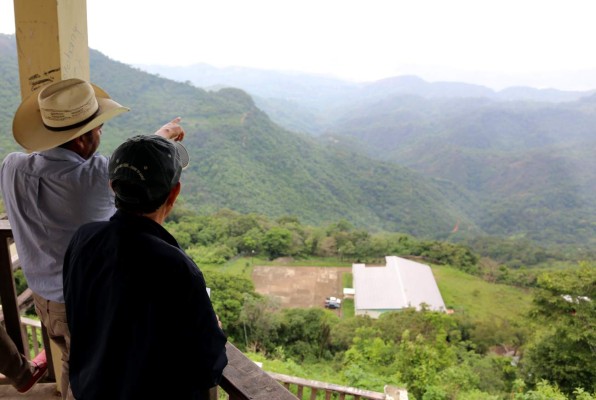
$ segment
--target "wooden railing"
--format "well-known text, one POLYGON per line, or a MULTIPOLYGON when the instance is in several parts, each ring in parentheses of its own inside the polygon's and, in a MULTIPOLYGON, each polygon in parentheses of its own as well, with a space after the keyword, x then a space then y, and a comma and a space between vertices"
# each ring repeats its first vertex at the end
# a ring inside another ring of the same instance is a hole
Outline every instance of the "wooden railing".
POLYGON ((32 359, 43 350, 44 347, 42 337, 42 326, 41 321, 25 317, 21 317, 21 323, 23 339, 24 343, 30 343, 28 348, 29 352, 26 354, 27 358, 32 359))
POLYGON ((224 370, 220 386, 228 395, 230 400, 297 400, 293 394, 264 371, 228 341, 226 348, 228 359, 228 365, 224 370))
POLYGON ((303 400, 305 395, 310 395, 307 399, 313 400, 317 399, 319 394, 324 395, 325 400, 335 399, 342 400, 346 400, 350 399, 357 400, 408 400, 407 390, 387 385, 384 389, 384 393, 365 390, 317 381, 300 378, 281 374, 269 373, 269 375, 284 385, 289 390, 295 391, 298 399, 303 400))

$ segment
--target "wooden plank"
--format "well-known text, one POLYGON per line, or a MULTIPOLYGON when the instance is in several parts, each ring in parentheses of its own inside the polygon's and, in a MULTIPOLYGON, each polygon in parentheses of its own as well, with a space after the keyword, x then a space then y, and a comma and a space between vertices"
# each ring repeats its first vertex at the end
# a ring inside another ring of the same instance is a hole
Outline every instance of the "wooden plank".
POLYGON ((61 397, 56 390, 56 384, 52 383, 37 383, 28 393, 24 394, 19 393, 10 385, 0 385, 0 399, 5 400, 61 400, 61 397))
MULTIPOLYGON (((31 289, 27 288, 26 290, 17 297, 17 306, 19 315, 31 308, 33 304, 33 300, 32 293, 31 289)), ((0 312, 0 322, 4 320, 4 315, 1 309, 0 312)), ((16 291, 16 285, 15 288, 16 291)), ((22 317, 21 320, 22 322, 22 317)))
POLYGON ((235 347, 231 343, 227 343, 226 348, 228 360, 228 364, 224 370, 220 386, 230 395, 230 399, 249 400, 294 400, 298 398, 260 368, 235 347))

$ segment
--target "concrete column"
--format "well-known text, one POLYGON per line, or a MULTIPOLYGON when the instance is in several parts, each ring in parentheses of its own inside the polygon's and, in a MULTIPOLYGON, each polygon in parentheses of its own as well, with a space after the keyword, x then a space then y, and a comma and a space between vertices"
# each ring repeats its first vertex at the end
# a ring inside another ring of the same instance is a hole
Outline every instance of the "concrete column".
POLYGON ((74 78, 89 80, 90 76, 87 22, 86 0, 14 0, 15 24, 21 93, 22 99, 46 83, 63 79, 74 78))

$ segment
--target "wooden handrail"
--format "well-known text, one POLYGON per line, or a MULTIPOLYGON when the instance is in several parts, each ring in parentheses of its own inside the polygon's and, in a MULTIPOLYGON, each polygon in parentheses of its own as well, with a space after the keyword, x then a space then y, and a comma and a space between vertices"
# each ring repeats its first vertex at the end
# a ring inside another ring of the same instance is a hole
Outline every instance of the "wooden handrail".
POLYGON ((384 393, 365 390, 323 382, 274 373, 269 373, 269 375, 278 381, 284 384, 289 389, 295 384, 298 398, 302 399, 304 394, 306 394, 304 388, 309 389, 310 393, 309 399, 316 399, 317 394, 320 392, 325 393, 325 399, 332 398, 333 394, 337 394, 336 398, 343 399, 351 398, 359 400, 385 400, 386 397, 384 393))
POLYGON ((220 386, 229 396, 229 400, 295 400, 298 398, 259 367, 232 344, 228 342, 226 345, 226 349, 228 360, 228 364, 224 370, 220 386))
POLYGON ((29 353, 26 354, 27 358, 33 359, 36 355, 40 353, 43 348, 43 339, 41 345, 37 339, 38 335, 38 331, 41 335, 42 325, 40 321, 25 317, 21 317, 21 324, 23 328, 22 330, 23 340, 28 343, 30 334, 31 338, 31 345, 29 349, 29 353))

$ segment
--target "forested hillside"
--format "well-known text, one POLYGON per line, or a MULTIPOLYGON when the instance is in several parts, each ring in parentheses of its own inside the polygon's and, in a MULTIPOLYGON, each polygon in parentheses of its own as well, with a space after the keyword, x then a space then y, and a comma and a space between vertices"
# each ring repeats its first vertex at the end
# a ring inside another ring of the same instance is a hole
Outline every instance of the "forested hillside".
MULTIPOLYGON (((185 202, 197 211, 206 213, 223 208, 244 212, 256 212, 271 216, 295 215, 312 225, 346 218, 358 226, 404 232, 420 236, 434 237, 447 235, 458 220, 472 233, 476 225, 466 214, 466 209, 472 208, 473 201, 451 186, 433 181, 402 167, 369 159, 365 155, 323 146, 310 137, 289 132, 272 123, 245 92, 235 89, 224 89, 217 92, 207 92, 187 84, 175 82, 154 76, 114 61, 95 51, 91 51, 91 78, 113 97, 133 110, 104 126, 102 152, 107 153, 126 137, 141 133, 149 133, 176 116, 182 116, 187 133, 185 143, 191 154, 192 164, 183 176, 185 202)), ((1 97, 12 97, 7 107, 2 109, 2 141, 5 152, 15 147, 10 132, 10 121, 18 102, 18 81, 1 78, 8 87, 1 97)), ((0 56, 3 69, 17 68, 15 62, 4 65, 16 56, 0 56)), ((14 41, 14 37, 1 36, 3 41, 14 41)))
POLYGON ((219 69, 205 65, 185 67, 143 66, 148 70, 155 71, 173 79, 186 80, 203 87, 231 85, 241 87, 253 95, 258 106, 267 112, 273 120, 289 129, 319 136, 331 146, 364 152, 373 158, 409 167, 425 175, 470 191, 479 204, 478 209, 466 208, 466 212, 488 234, 520 239, 530 239, 548 246, 581 244, 582 248, 594 247, 596 211, 596 116, 594 90, 581 92, 515 87, 497 91, 481 86, 455 82, 427 82, 415 76, 401 76, 370 83, 352 83, 326 77, 236 68, 219 69))
POLYGON ((487 99, 448 99, 433 100, 410 96, 388 98, 383 101, 352 108, 337 123, 327 138, 334 143, 342 142, 349 148, 365 148, 369 154, 409 167, 429 177, 444 179, 458 184, 472 192, 483 203, 483 213, 475 220, 484 231, 494 235, 523 236, 544 243, 574 243, 594 245, 596 213, 596 144, 596 110, 594 97, 589 97, 570 103, 556 104, 521 102, 497 102, 487 99))

